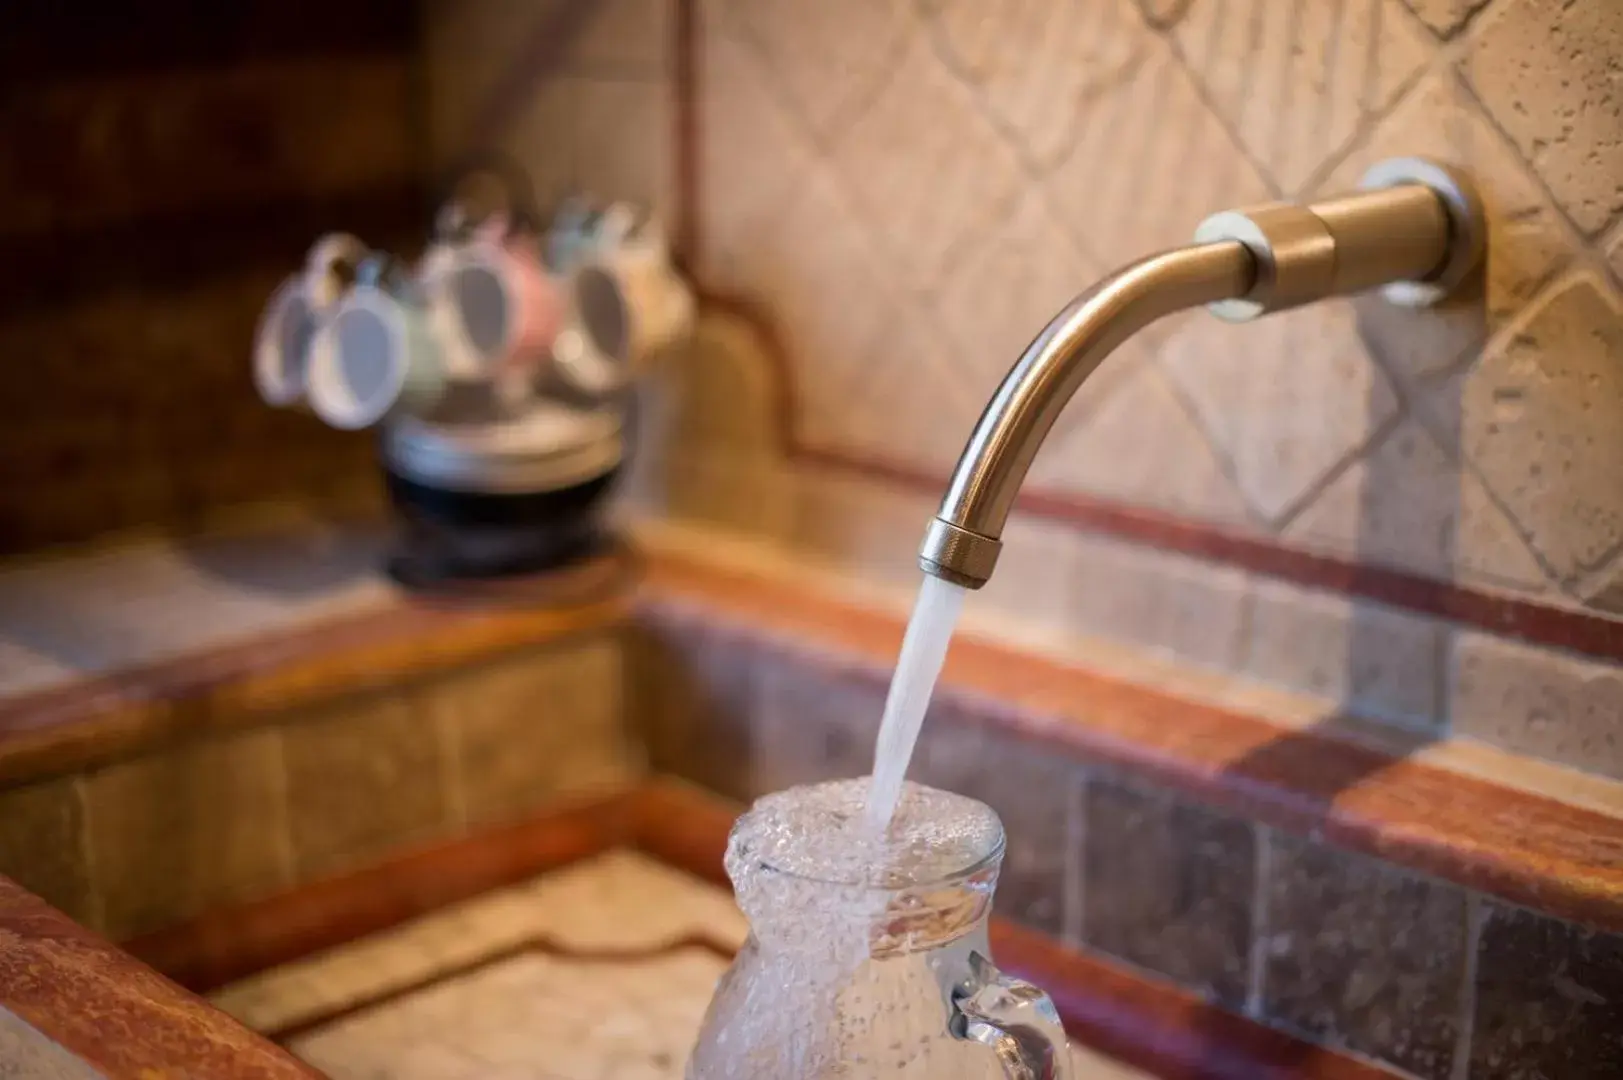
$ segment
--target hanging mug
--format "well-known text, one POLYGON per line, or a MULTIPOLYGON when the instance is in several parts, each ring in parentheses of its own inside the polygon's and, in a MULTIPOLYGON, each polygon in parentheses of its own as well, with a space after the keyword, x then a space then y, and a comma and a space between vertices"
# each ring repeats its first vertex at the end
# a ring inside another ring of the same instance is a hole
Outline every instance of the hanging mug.
POLYGON ((617 244, 600 244, 572 273, 569 280, 569 311, 565 326, 553 346, 553 368, 556 376, 577 393, 598 399, 620 391, 645 367, 651 358, 690 332, 694 314, 693 296, 672 265, 659 231, 649 228, 617 244))
POLYGON ((474 377, 503 383, 530 382, 545 362, 563 319, 565 302, 559 285, 544 265, 538 243, 532 234, 511 228, 507 219, 498 216, 478 224, 463 243, 434 254, 425 279, 439 329, 448 333, 459 371, 474 377))
POLYGON ((312 246, 302 270, 289 276, 275 289, 261 314, 254 337, 252 362, 255 386, 264 402, 275 407, 293 406, 305 396, 309 346, 322 317, 343 292, 341 267, 356 267, 368 252, 364 243, 350 234, 335 233, 324 236, 312 246))
POLYGON ((334 304, 311 340, 308 370, 308 399, 313 411, 330 426, 348 431, 365 428, 394 415, 424 413, 440 400, 446 383, 441 349, 431 329, 426 306, 415 282, 388 256, 372 255, 361 263, 354 286, 334 304))

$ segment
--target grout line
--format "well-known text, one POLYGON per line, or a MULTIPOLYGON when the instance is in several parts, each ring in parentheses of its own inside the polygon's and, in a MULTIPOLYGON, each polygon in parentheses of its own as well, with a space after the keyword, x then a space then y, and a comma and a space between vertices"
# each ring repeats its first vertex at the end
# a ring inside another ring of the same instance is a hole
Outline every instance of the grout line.
POLYGON ((1068 946, 1079 950, 1084 947, 1084 916, 1087 882, 1086 867, 1087 817, 1085 807, 1086 795, 1091 782, 1090 771, 1085 768, 1078 770, 1076 780, 1069 790, 1066 810, 1068 843, 1066 859, 1063 921, 1064 931, 1063 940, 1068 946))
POLYGON ((1459 993, 1456 1040, 1453 1050, 1453 1061, 1449 1080, 1469 1080, 1477 996, 1478 954, 1481 936, 1489 914, 1484 898, 1476 892, 1467 892, 1465 948, 1459 993))
MULTIPOLYGON (((1364 463, 1375 449, 1387 440, 1402 423, 1407 413, 1400 397, 1394 392, 1395 406, 1391 415, 1372 428, 1367 428, 1362 438, 1358 439, 1341 459, 1313 482, 1298 496, 1282 508, 1274 518, 1269 519, 1268 525, 1277 534, 1281 534, 1323 495, 1326 490, 1357 464, 1364 463)), ((1370 366, 1376 375, 1384 378, 1386 374, 1381 366, 1371 361, 1370 366)))
POLYGON ((452 831, 459 832, 467 828, 469 821, 466 790, 462 781, 463 773, 460 733, 456 729, 453 710, 433 708, 424 691, 413 691, 408 699, 408 706, 413 709, 429 711, 428 720, 433 726, 435 739, 438 745, 442 782, 445 788, 448 823, 452 831))
POLYGON ((1270 941, 1269 883, 1272 875, 1273 855, 1273 829, 1266 825, 1254 824, 1254 877, 1250 932, 1251 938, 1248 962, 1249 967, 1245 1014, 1258 1021, 1263 1021, 1266 990, 1266 964, 1270 941))
POLYGON ((275 724, 261 729, 271 737, 271 752, 275 759, 274 766, 276 793, 276 805, 279 818, 276 840, 283 883, 289 888, 299 881, 300 861, 295 846, 292 827, 291 787, 286 747, 286 731, 283 725, 275 724))
POLYGON ((71 778, 71 789, 74 801, 79 812, 79 824, 76 842, 84 863, 87 892, 86 912, 91 928, 101 932, 106 927, 106 895, 102 883, 98 881, 96 850, 93 840, 91 807, 87 789, 88 772, 79 772, 71 778))

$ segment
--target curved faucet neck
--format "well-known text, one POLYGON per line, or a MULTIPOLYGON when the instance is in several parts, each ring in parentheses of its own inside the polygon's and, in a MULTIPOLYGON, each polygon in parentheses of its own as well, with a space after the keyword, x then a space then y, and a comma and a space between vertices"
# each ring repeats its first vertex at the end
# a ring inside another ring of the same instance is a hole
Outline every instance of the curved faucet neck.
POLYGON ((1394 159, 1377 164, 1365 177, 1363 190, 1307 206, 1279 203, 1213 215, 1197 229, 1195 245, 1157 254, 1128 265, 1071 302, 1025 349, 976 424, 920 551, 919 564, 927 573, 972 589, 984 584, 995 566, 1006 521, 1032 461, 1066 403, 1115 348, 1151 322, 1180 310, 1206 304, 1217 316, 1237 322, 1323 299, 1381 286, 1393 301, 1418 306, 1437 302, 1480 266, 1485 230, 1481 203, 1468 179, 1451 168, 1423 159, 1394 159))
POLYGON ((1164 316, 1193 307, 1246 296, 1254 284, 1258 266, 1248 247, 1236 241, 1221 241, 1161 252, 1126 266, 1074 299, 1030 343, 998 388, 977 423, 960 458, 920 556, 922 569, 968 587, 979 587, 992 572, 1004 525, 1032 460, 1066 403, 1108 356, 1132 335, 1164 316))

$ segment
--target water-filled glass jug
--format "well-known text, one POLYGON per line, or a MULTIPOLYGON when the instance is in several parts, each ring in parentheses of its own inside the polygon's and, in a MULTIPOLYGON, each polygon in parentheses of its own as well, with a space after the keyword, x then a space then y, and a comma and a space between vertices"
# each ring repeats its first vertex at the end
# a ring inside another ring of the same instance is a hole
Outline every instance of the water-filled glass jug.
POLYGON ((1001 824, 991 808, 966 797, 909 784, 889 828, 880 834, 863 819, 867 781, 840 781, 782 791, 759 800, 735 825, 729 841, 726 867, 752 932, 715 992, 687 1068, 687 1080, 1064 1080, 1072 1074, 1068 1045, 1053 1004, 1042 990, 999 973, 988 958, 987 923, 1004 841, 1001 824))

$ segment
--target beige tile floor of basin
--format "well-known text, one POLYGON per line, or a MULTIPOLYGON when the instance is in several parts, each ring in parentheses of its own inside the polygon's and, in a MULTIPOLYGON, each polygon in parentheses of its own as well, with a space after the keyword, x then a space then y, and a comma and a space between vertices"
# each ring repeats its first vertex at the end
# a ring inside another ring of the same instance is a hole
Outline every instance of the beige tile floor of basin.
MULTIPOLYGON (((728 892, 640 855, 617 851, 441 911, 397 928, 233 984, 213 995, 215 1004, 284 1045, 337 1080, 678 1080, 713 988, 748 929, 728 892)), ((1145 1075, 1078 1048, 1075 1061, 1081 1080, 1145 1080, 1145 1075)))

